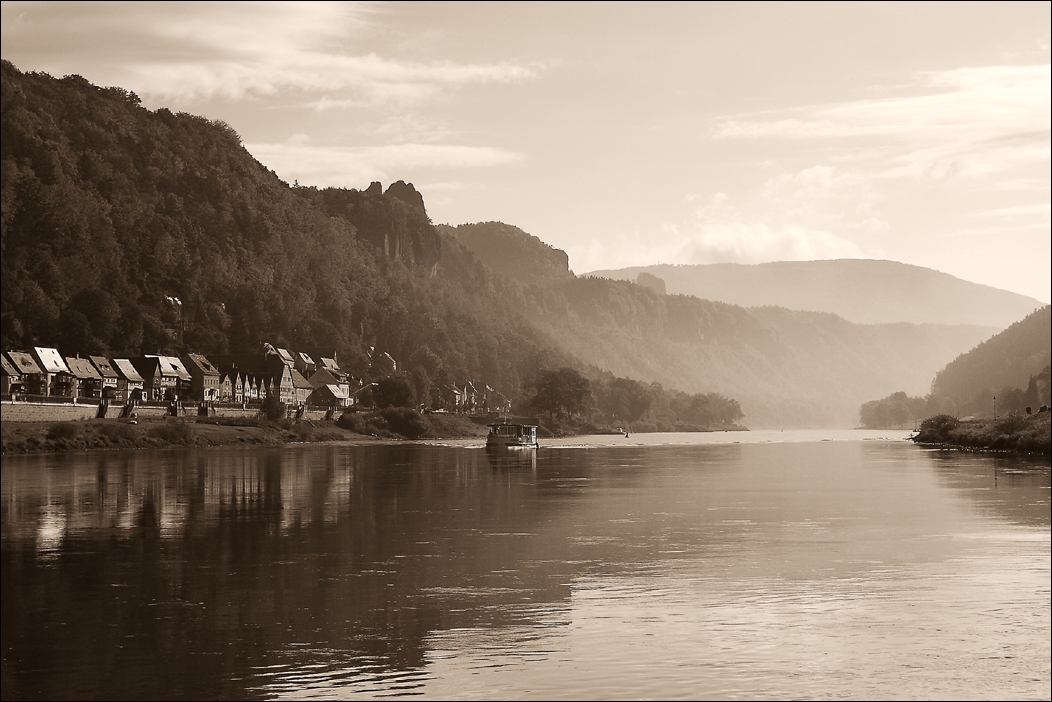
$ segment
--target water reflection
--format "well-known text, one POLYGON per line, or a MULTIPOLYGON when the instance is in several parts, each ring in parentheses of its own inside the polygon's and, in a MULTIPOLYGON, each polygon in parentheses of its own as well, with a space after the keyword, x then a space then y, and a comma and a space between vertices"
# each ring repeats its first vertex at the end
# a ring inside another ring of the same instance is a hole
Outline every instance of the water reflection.
POLYGON ((252 670, 265 677, 271 669, 326 670, 354 658, 358 669, 406 670, 420 667, 424 660, 423 638, 428 631, 484 621, 497 625, 510 616, 498 603, 560 599, 568 595, 557 554, 533 567, 518 568, 530 529, 522 525, 539 518, 546 508, 521 496, 536 489, 536 457, 493 457, 479 451, 400 447, 361 449, 327 447, 255 451, 143 452, 95 454, 64 462, 41 457, 5 467, 3 477, 3 624, 5 657, 4 698, 34 696, 37 689, 66 696, 98 684, 97 671, 128 672, 123 692, 151 697, 225 696, 246 694, 242 683, 233 682, 252 670), (333 651, 333 661, 319 660, 318 647, 333 651), (72 669, 50 662, 78 660, 72 669))
MULTIPOLYGON (((56 697, 235 698, 282 695, 413 692, 457 697, 468 693, 464 677, 494 665, 506 676, 551 664, 567 641, 585 641, 590 652, 553 675, 544 694, 662 696, 644 676, 603 688, 619 661, 658 666, 632 643, 631 627, 682 638, 678 617, 692 625, 682 643, 662 642, 654 652, 682 646, 713 654, 680 671, 687 682, 718 674, 720 656, 754 661, 749 649, 695 637, 731 626, 781 635, 757 622, 785 620, 798 629, 815 610, 801 592, 823 593, 834 611, 849 605, 856 584, 919 572, 926 577, 962 557, 976 560, 974 544, 959 535, 989 532, 991 519, 1038 531, 1038 576, 1047 569, 1049 470, 972 456, 948 457, 903 444, 840 444, 647 446, 547 450, 494 454, 481 449, 410 445, 359 447, 331 446, 109 453, 5 459, 2 480, 3 699, 56 697)), ((749 694, 744 671, 736 689, 703 688, 716 695, 749 694)))
POLYGON ((954 490, 956 494, 974 503, 981 513, 1016 524, 1037 527, 1049 524, 1050 514, 1049 475, 1051 470, 1046 459, 1005 455, 991 455, 971 454, 945 450, 931 450, 930 457, 941 484, 954 490))

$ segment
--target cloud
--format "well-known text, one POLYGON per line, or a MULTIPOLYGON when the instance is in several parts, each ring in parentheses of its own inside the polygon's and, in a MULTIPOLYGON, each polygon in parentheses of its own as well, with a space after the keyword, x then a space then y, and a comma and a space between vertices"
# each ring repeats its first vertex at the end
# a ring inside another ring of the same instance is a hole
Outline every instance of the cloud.
POLYGON ((622 235, 567 249, 575 266, 583 270, 618 268, 658 263, 700 264, 733 262, 750 264, 781 260, 806 260, 875 257, 883 257, 882 250, 862 247, 851 239, 854 235, 881 233, 889 226, 873 214, 873 198, 867 191, 865 178, 828 166, 819 166, 777 175, 765 182, 758 199, 747 206, 738 205, 727 193, 717 192, 704 201, 695 194, 685 198, 693 207, 685 221, 666 224, 657 235, 622 235))
POLYGON ((807 260, 853 258, 863 257, 863 250, 853 243, 826 231, 810 229, 795 225, 773 225, 760 221, 735 221, 705 226, 694 239, 684 258, 693 263, 735 262, 740 263, 758 263, 782 260, 807 260))
POLYGON ((1007 170, 1015 166, 1048 162, 1052 154, 1049 124, 1052 120, 1052 72, 1049 65, 991 66, 916 74, 911 90, 922 90, 924 94, 899 96, 728 117, 720 120, 711 132, 716 139, 850 139, 856 152, 872 155, 875 143, 883 146, 887 155, 884 177, 919 176, 939 178, 983 175, 1007 170))
POLYGON ((807 260, 862 257, 866 253, 856 244, 831 230, 879 229, 886 225, 871 217, 848 217, 836 203, 844 198, 845 191, 855 188, 854 178, 825 165, 777 176, 765 183, 758 205, 746 210, 738 208, 724 193, 717 193, 708 204, 697 207, 685 229, 684 243, 678 258, 683 262, 698 263, 734 262, 757 263, 778 260, 807 260))
POLYGON ((361 187, 375 180, 386 181, 416 177, 414 173, 434 169, 469 169, 493 167, 516 163, 524 158, 521 154, 492 147, 409 143, 383 146, 359 147, 310 146, 298 134, 285 143, 246 144, 246 148, 261 162, 287 181, 298 180, 301 185, 312 185, 320 187, 361 187))
POLYGON ((994 216, 998 217, 1035 216, 1043 219, 1042 224, 1047 225, 1047 220, 1052 214, 1052 203, 1046 202, 1037 204, 1001 208, 977 212, 973 213, 973 216, 994 216))
POLYGON ((829 232, 799 226, 753 220, 733 220, 725 222, 713 222, 692 226, 667 226, 657 236, 629 235, 624 234, 566 247, 573 269, 585 271, 620 268, 661 263, 690 264, 723 263, 731 262, 748 264, 784 260, 806 260, 879 257, 875 252, 866 251, 852 242, 829 232))
POLYGON ((387 59, 370 52, 353 52, 355 40, 371 31, 377 10, 372 4, 314 2, 260 3, 4 3, 3 42, 6 55, 37 57, 51 72, 85 72, 85 56, 94 64, 90 80, 127 86, 144 96, 166 99, 195 100, 219 97, 238 99, 270 95, 283 91, 328 92, 350 91, 318 109, 389 102, 410 103, 432 98, 442 90, 471 84, 520 81, 535 77, 537 67, 504 62, 487 64, 441 61, 421 62, 387 59))
POLYGON ((918 74, 915 86, 938 91, 930 94, 857 101, 831 105, 800 108, 783 117, 773 112, 724 118, 715 128, 713 135, 720 138, 737 137, 778 137, 797 138, 883 136, 898 136, 914 139, 944 135, 947 128, 956 134, 976 134, 988 137, 1009 133, 1044 132, 1049 131, 1050 98, 1049 83, 1052 76, 1049 65, 1001 66, 959 69, 937 73, 918 74))

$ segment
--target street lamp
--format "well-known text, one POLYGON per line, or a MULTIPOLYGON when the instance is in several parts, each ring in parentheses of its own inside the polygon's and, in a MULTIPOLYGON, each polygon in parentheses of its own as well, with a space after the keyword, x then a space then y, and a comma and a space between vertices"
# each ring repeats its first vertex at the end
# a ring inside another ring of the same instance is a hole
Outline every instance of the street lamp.
POLYGON ((997 413, 996 396, 993 396, 993 411, 994 419, 996 422, 997 418, 997 413))

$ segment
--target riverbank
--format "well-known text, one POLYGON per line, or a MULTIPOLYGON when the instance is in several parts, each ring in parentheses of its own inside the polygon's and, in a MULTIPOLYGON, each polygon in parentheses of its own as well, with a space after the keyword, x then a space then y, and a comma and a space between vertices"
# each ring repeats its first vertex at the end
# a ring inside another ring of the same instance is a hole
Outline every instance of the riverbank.
POLYGON ((96 419, 50 423, 36 422, 3 422, 0 426, 0 450, 4 455, 76 451, 160 448, 191 446, 260 445, 333 441, 359 443, 433 438, 438 439, 484 437, 488 430, 465 417, 450 415, 420 415, 408 410, 391 410, 372 413, 350 414, 334 422, 281 420, 273 421, 248 418, 141 418, 134 422, 120 419, 96 419))
MULTIPOLYGON (((288 420, 273 421, 246 417, 140 417, 133 421, 125 419, 91 419, 79 421, 43 422, 7 421, 0 423, 0 452, 5 455, 93 450, 119 450, 194 446, 271 445, 318 442, 371 443, 435 439, 485 439, 487 427, 465 416, 441 413, 421 414, 403 407, 371 412, 349 413, 334 421, 288 420)), ((541 419, 539 433, 544 438, 564 438, 585 435, 624 435, 624 428, 579 421, 550 423, 541 419)), ((630 429, 631 433, 749 431, 735 424, 715 429, 681 425, 673 427, 641 425, 630 429)))
POLYGON ((960 421, 949 415, 938 415, 922 421, 918 434, 912 439, 918 443, 979 450, 1005 451, 1023 453, 1052 454, 1052 413, 1043 412, 1030 416, 1012 414, 998 420, 984 419, 960 421))

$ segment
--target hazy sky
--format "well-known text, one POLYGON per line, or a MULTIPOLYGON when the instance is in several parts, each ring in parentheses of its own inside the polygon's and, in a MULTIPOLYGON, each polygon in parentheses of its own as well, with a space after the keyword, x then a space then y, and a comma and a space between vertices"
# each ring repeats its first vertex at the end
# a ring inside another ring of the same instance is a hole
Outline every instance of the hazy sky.
POLYGON ((433 222, 453 224, 492 220, 513 224, 568 252, 575 272, 656 263, 754 262, 848 257, 885 258, 919 265, 1051 301, 1050 215, 1050 3, 922 4, 614 4, 36 3, 4 2, 2 8, 2 56, 22 70, 81 75, 96 84, 125 86, 152 109, 163 106, 225 120, 239 132, 250 152, 290 183, 358 188, 404 179, 421 189, 433 222))

